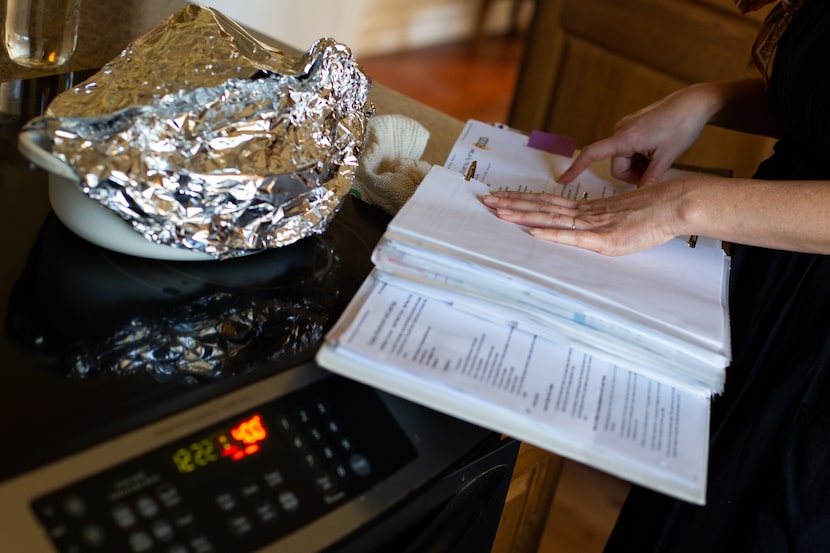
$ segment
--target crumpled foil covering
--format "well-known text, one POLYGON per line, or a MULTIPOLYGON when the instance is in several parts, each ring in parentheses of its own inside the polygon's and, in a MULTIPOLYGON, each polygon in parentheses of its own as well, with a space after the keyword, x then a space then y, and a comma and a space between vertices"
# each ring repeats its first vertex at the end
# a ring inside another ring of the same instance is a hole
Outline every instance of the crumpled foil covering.
POLYGON ((24 130, 49 134, 53 154, 74 169, 83 192, 122 217, 147 239, 157 243, 203 252, 218 258, 229 258, 288 244, 325 229, 350 188, 364 141, 370 84, 346 46, 329 39, 320 39, 303 56, 293 57, 260 42, 220 12, 191 4, 133 43, 89 80, 55 98, 43 117, 31 121, 24 130))

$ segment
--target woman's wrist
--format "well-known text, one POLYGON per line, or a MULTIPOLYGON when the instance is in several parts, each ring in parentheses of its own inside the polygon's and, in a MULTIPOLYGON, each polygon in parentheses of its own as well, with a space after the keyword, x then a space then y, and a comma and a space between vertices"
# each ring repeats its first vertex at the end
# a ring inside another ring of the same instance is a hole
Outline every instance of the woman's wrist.
POLYGON ((706 175, 686 176, 673 180, 670 185, 674 187, 673 198, 673 224, 672 231, 675 236, 692 235, 709 235, 711 231, 707 218, 711 211, 706 204, 708 198, 712 197, 712 181, 722 178, 706 175))
POLYGON ((705 120, 707 124, 717 124, 717 120, 725 111, 731 99, 727 83, 717 82, 707 82, 703 83, 697 83, 689 86, 686 90, 692 97, 694 103, 697 107, 698 114, 705 120))

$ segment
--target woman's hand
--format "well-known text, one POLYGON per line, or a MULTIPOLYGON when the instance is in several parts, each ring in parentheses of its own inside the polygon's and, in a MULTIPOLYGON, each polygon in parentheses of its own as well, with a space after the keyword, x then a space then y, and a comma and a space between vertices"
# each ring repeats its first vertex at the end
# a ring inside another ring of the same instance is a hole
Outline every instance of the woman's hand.
POLYGON ((680 90, 647 107, 620 120, 612 136, 585 147, 575 161, 558 179, 563 184, 570 183, 593 162, 611 158, 611 174, 620 180, 641 186, 658 183, 667 170, 696 140, 705 126, 709 124, 736 131, 775 137, 779 135, 779 121, 767 103, 763 80, 759 78, 746 79, 695 84, 680 90))
POLYGON ((570 183, 592 163, 611 158, 611 176, 638 186, 638 190, 602 199, 575 201, 554 195, 513 192, 499 192, 484 198, 485 204, 494 209, 501 219, 530 227, 532 235, 548 241, 577 246, 608 255, 622 255, 647 249, 663 243, 684 232, 679 200, 684 192, 683 180, 659 182, 675 160, 691 146, 711 119, 719 115, 727 100, 748 93, 755 96, 757 85, 754 81, 741 82, 705 83, 686 87, 643 109, 622 119, 616 126, 614 135, 585 147, 571 165, 557 180, 564 184, 570 183))
POLYGON ((625 117, 618 123, 612 136, 594 143, 584 148, 572 164, 558 180, 562 184, 570 183, 593 162, 611 158, 611 175, 628 183, 645 186, 657 183, 678 157, 692 145, 719 106, 717 87, 711 83, 687 87, 635 113, 625 117))
POLYGON ((621 255, 651 248, 678 236, 698 234, 728 241, 789 250, 830 253, 830 223, 824 214, 825 206, 830 204, 830 186, 823 182, 804 182, 784 187, 777 183, 699 175, 660 182, 666 172, 678 157, 689 148, 707 124, 768 136, 777 136, 779 124, 766 102, 763 80, 755 78, 691 85, 619 121, 613 136, 587 146, 558 180, 564 184, 571 182, 592 163, 611 157, 611 172, 614 177, 639 186, 634 191, 601 199, 577 201, 549 194, 501 192, 485 197, 484 201, 502 219, 530 227, 533 235, 548 241, 577 246, 608 255, 621 255))
POLYGON ((498 217, 507 221, 531 227, 530 233, 543 240, 580 247, 607 255, 617 256, 636 252, 657 246, 683 233, 683 219, 679 207, 685 188, 683 179, 677 179, 602 199, 578 201, 551 194, 530 193, 503 191, 484 198, 484 203, 495 210, 498 217))
POLYGON ((578 201, 550 194, 511 192, 499 192, 484 198, 485 205, 494 209, 500 219, 531 227, 530 233, 543 240, 580 247, 607 255, 622 255, 644 250, 664 243, 681 233, 679 200, 684 188, 681 180, 659 183, 665 173, 679 156, 694 142, 717 108, 718 87, 714 85, 695 85, 679 91, 623 119, 618 123, 613 136, 587 146, 558 180, 564 184, 571 182, 592 163, 611 157, 611 174, 616 178, 639 186, 635 191, 601 199, 578 201))

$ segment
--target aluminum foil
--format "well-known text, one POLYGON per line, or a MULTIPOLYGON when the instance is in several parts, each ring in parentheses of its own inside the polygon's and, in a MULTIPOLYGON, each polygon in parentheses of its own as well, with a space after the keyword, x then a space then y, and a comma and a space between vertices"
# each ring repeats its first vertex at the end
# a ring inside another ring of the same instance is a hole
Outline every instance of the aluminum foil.
POLYGON ((294 57, 258 41, 220 12, 191 4, 130 45, 91 79, 55 98, 43 116, 28 123, 23 132, 47 133, 54 154, 79 176, 78 185, 86 195, 121 216, 149 241, 227 258, 290 244, 304 237, 325 230, 350 187, 364 142, 370 84, 346 46, 329 39, 320 39, 303 55, 294 57))

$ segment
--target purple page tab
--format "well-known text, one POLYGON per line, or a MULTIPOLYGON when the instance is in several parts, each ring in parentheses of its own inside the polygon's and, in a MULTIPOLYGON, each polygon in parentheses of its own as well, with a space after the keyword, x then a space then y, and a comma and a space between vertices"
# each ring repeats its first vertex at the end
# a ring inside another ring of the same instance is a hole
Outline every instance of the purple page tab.
POLYGON ((528 146, 532 148, 567 157, 572 157, 576 146, 576 139, 572 137, 543 132, 534 130, 530 133, 528 146))

